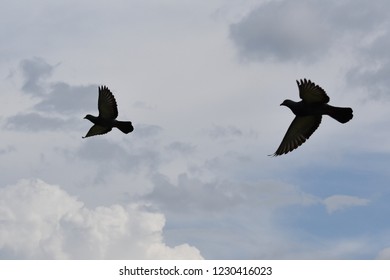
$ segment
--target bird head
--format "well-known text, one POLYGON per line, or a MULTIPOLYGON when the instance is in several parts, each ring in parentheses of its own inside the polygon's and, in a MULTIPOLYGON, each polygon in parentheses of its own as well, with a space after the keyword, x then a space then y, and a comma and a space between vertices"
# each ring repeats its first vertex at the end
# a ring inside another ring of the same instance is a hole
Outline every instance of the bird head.
POLYGON ((281 106, 291 107, 290 106, 291 104, 295 102, 294 101, 287 99, 283 101, 280 105, 281 106))
POLYGON ((88 114, 83 118, 85 119, 92 120, 94 117, 92 115, 88 114))

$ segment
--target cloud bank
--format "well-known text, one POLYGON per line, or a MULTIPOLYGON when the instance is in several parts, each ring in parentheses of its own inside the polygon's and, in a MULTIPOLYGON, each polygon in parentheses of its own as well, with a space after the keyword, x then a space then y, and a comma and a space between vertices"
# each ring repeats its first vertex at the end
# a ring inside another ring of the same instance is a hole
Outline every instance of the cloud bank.
POLYGON ((200 252, 195 248, 185 243, 171 248, 164 243, 162 233, 166 218, 161 214, 145 210, 145 205, 130 204, 125 206, 120 205, 102 206, 91 209, 87 207, 75 197, 70 195, 58 186, 49 184, 39 180, 20 180, 17 184, 4 187, 0 189, 0 211, 1 215, 0 240, 0 249, 1 255, 16 259, 202 259, 200 252))

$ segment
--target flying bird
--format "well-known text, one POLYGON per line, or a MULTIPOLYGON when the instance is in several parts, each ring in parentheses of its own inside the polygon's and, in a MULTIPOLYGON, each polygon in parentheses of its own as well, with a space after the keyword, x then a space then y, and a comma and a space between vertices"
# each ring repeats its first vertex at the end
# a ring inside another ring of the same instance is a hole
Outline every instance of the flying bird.
POLYGON ((115 99, 113 95, 109 89, 105 86, 100 86, 99 89, 98 107, 99 113, 98 117, 88 114, 83 118, 88 120, 95 124, 90 128, 90 129, 84 138, 88 137, 107 133, 112 130, 113 127, 115 127, 122 131, 123 133, 127 134, 133 131, 134 129, 130 121, 120 121, 116 120, 118 113, 117 104, 115 99))
POLYGON ((287 106, 296 115, 288 129, 280 145, 276 151, 272 156, 277 156, 285 154, 294 150, 304 143, 314 132, 319 126, 322 119, 322 115, 327 115, 341 123, 345 123, 352 119, 353 115, 353 110, 350 108, 335 107, 327 104, 330 99, 323 89, 309 80, 303 79, 297 82, 299 90, 299 95, 302 100, 298 102, 286 99, 280 105, 287 106))

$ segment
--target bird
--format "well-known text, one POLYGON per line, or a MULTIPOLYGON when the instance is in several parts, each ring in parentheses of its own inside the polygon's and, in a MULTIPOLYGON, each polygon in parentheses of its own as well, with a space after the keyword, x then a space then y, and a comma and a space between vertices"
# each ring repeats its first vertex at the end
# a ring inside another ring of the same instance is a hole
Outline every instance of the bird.
POLYGON ((295 150, 309 138, 319 126, 322 119, 322 115, 327 115, 341 123, 346 123, 353 118, 353 110, 348 107, 337 107, 329 105, 328 103, 330 99, 323 88, 307 79, 301 79, 296 81, 299 89, 299 95, 302 100, 298 102, 286 99, 279 105, 288 107, 295 114, 295 118, 290 125, 280 145, 274 154, 269 156, 279 156, 295 150))
POLYGON ((102 85, 98 89, 99 94, 98 101, 98 109, 99 113, 98 117, 88 114, 83 118, 90 121, 94 124, 89 130, 87 134, 81 138, 86 138, 92 136, 98 135, 105 134, 112 130, 113 127, 115 127, 122 131, 123 133, 127 134, 133 131, 134 129, 132 122, 128 121, 120 121, 116 120, 118 113, 117 104, 114 96, 107 86, 102 85))

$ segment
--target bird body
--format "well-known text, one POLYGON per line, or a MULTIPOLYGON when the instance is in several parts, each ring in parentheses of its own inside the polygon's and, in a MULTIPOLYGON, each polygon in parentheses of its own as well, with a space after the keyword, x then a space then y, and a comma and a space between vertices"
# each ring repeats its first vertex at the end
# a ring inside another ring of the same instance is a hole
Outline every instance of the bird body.
POLYGON ((96 135, 108 133, 114 126, 120 130, 124 133, 127 134, 133 131, 134 129, 130 121, 120 121, 116 120, 118 113, 116 100, 110 90, 105 86, 101 86, 99 89, 99 95, 98 104, 99 114, 97 117, 89 114, 84 117, 95 124, 90 128, 87 134, 84 138, 96 135))
POLYGON ((319 126, 322 120, 322 115, 327 115, 344 124, 353 118, 353 112, 351 108, 336 107, 328 104, 329 98, 325 91, 320 86, 316 85, 309 80, 304 79, 304 80, 296 81, 299 89, 299 94, 302 100, 297 102, 287 99, 279 105, 288 107, 296 116, 287 131, 280 145, 277 150, 273 155, 274 156, 285 154, 297 148, 305 142, 314 132, 319 126))
POLYGON ((296 102, 291 100, 285 100, 281 105, 285 106, 291 109, 292 112, 297 116, 320 115, 327 115, 333 118, 341 123, 345 123, 349 121, 352 117, 352 108, 347 108, 337 107, 327 104, 319 103, 315 103, 308 105, 303 101, 296 102))

